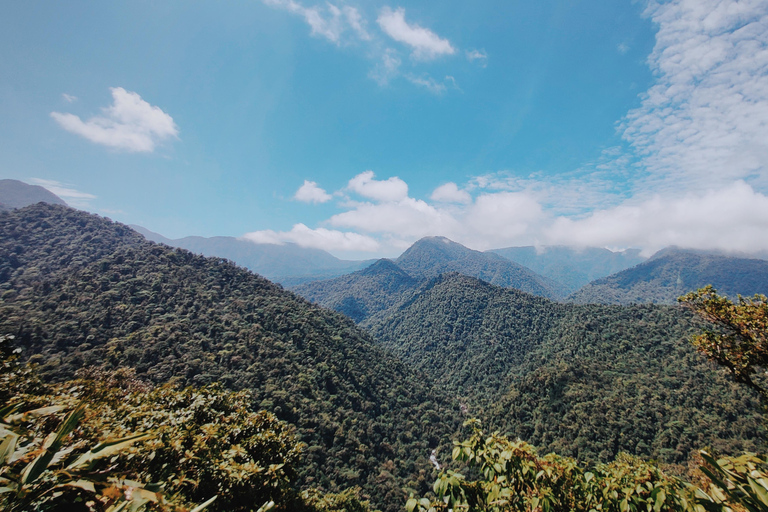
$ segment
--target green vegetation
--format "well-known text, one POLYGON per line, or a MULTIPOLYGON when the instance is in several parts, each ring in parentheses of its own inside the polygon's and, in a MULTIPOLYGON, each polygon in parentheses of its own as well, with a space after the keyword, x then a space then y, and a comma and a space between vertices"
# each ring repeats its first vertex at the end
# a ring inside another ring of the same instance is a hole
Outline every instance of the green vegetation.
MULTIPOLYGON (((276 510, 334 510, 330 505, 340 496, 324 496, 316 491, 302 495, 295 486, 303 445, 296 440, 293 429, 266 411, 253 412, 250 407, 253 402, 249 392, 228 392, 215 385, 181 389, 169 384, 154 388, 135 378, 134 371, 120 370, 112 372, 90 369, 77 380, 51 385, 40 382, 31 368, 19 364, 4 346, 0 378, 4 406, 0 414, 2 470, 0 474, 0 504, 6 510, 115 510, 122 504, 132 510, 144 507, 153 510, 200 510, 195 503, 207 504, 206 510, 237 511, 265 510, 276 504, 276 510)), ((362 510, 368 509, 348 490, 344 498, 362 510)), ((7 345, 7 339, 0 337, 0 345, 7 345)))
POLYGON ((420 281, 413 278, 389 260, 381 259, 369 267, 354 273, 325 281, 318 281, 295 287, 293 291, 311 301, 344 314, 359 324, 372 315, 390 307, 417 288, 420 281))
POLYGON ((656 254, 650 260, 618 273, 590 283, 567 298, 575 303, 625 304, 648 303, 675 304, 678 296, 709 284, 722 291, 725 295, 735 298, 738 294, 747 295, 766 292, 768 288, 768 261, 726 256, 673 248, 668 248, 656 254))
POLYGON ((431 386, 401 362, 374 345, 373 340, 343 316, 314 306, 264 279, 223 260, 207 258, 149 243, 128 228, 82 212, 48 205, 37 205, 0 215, 0 333, 12 334, 45 379, 56 381, 71 379, 82 366, 133 367, 141 378, 157 384, 172 381, 199 387, 216 382, 231 390, 248 390, 257 406, 296 426, 299 439, 307 445, 306 455, 298 471, 301 485, 335 492, 358 485, 377 507, 396 509, 406 493, 428 487, 429 471, 428 453, 458 428, 458 405, 431 386))
POLYGON ((687 340, 699 327, 692 315, 679 307, 645 305, 629 307, 559 304, 513 290, 499 288, 456 273, 435 279, 407 301, 365 322, 384 346, 429 375, 433 381, 466 405, 467 415, 479 417, 492 428, 526 440, 546 453, 551 451, 587 462, 610 462, 622 451, 684 467, 692 451, 710 446, 723 453, 764 450, 763 421, 757 393, 745 392, 699 355, 687 340))
POLYGON ((433 278, 448 272, 458 272, 464 275, 475 277, 498 286, 518 289, 539 296, 555 299, 565 296, 563 287, 554 281, 550 280, 523 266, 495 254, 481 252, 469 249, 444 237, 425 237, 414 244, 394 261, 398 267, 417 278, 433 278))

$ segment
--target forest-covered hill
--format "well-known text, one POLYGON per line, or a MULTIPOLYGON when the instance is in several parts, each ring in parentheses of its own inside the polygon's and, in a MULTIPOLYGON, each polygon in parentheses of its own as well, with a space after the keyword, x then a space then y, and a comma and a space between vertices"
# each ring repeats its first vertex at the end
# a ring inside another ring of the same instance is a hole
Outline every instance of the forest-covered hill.
POLYGON ((657 253, 647 261, 615 274, 590 283, 570 296, 568 300, 579 303, 620 304, 647 303, 674 304, 679 296, 709 284, 715 287, 720 293, 734 298, 738 295, 751 296, 757 293, 768 294, 768 261, 669 247, 657 253))
POLYGON ((504 289, 461 274, 447 274, 431 280, 405 301, 363 322, 383 345, 431 376, 433 381, 461 401, 469 415, 482 417, 492 425, 542 448, 586 460, 611 460, 620 450, 683 465, 693 449, 712 445, 729 453, 758 448, 762 422, 757 397, 731 382, 691 346, 688 339, 696 329, 690 314, 680 308, 648 305, 628 307, 561 304, 514 290, 504 289))
POLYGON ((376 313, 391 307, 405 295, 413 292, 421 281, 413 278, 390 260, 381 259, 367 268, 350 274, 327 280, 309 283, 294 287, 293 291, 311 301, 344 314, 358 323, 376 313))
POLYGON ((296 426, 300 437, 308 446, 300 472, 306 483, 332 490, 361 485, 376 506, 399 510, 409 490, 417 490, 433 479, 428 453, 456 429, 459 415, 454 402, 433 391, 424 378, 374 344, 372 339, 344 316, 315 306, 274 284, 227 261, 150 243, 126 226, 70 208, 39 204, 0 214, 0 334, 12 334, 48 379, 65 380, 83 365, 129 366, 137 369, 138 375, 157 383, 171 380, 196 385, 219 382, 231 389, 252 389, 257 404, 296 426))
POLYGON ((418 278, 431 278, 447 272, 457 272, 480 279, 499 286, 519 289, 540 296, 555 299, 566 296, 565 289, 558 283, 542 276, 527 268, 495 254, 476 251, 443 237, 425 237, 414 244, 395 260, 396 265, 412 276, 418 278))
POLYGON ((547 246, 541 247, 526 246, 522 247, 511 247, 486 251, 499 255, 528 268, 560 284, 564 287, 566 294, 572 293, 592 281, 621 271, 643 262, 647 258, 641 257, 639 249, 629 249, 621 251, 611 251, 607 249, 594 247, 576 248, 561 246, 547 246))

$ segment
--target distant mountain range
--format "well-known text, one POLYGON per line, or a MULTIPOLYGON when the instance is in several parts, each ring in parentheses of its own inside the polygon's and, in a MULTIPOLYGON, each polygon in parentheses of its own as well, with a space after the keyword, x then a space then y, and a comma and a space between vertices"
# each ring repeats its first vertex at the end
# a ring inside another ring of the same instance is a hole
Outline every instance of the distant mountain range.
POLYGON ((539 247, 528 246, 524 247, 512 247, 487 251, 497 254, 526 267, 560 284, 564 289, 567 296, 590 282, 626 269, 643 262, 648 258, 640 256, 640 249, 630 249, 614 252, 607 249, 590 247, 582 248, 573 248, 562 246, 549 246, 539 247))
POLYGON ((0 209, 16 209, 41 202, 66 206, 66 202, 53 193, 41 186, 34 185, 30 185, 20 181, 11 179, 2 179, 0 182, 0 209))
POLYGON ((734 298, 738 295, 751 296, 757 293, 768 294, 768 261, 721 255, 700 251, 686 250, 672 247, 660 251, 647 261, 626 270, 590 283, 572 295, 569 300, 579 303, 622 304, 639 303, 674 304, 678 296, 710 284, 721 293, 734 298))
POLYGON ((191 236, 179 239, 170 239, 139 226, 131 225, 132 228, 142 234, 147 240, 185 249, 197 254, 226 258, 244 267, 269 279, 287 286, 293 286, 310 281, 329 278, 349 273, 369 265, 375 260, 353 261, 341 260, 322 250, 302 247, 289 242, 283 245, 269 244, 260 244, 232 237, 209 237, 191 236))

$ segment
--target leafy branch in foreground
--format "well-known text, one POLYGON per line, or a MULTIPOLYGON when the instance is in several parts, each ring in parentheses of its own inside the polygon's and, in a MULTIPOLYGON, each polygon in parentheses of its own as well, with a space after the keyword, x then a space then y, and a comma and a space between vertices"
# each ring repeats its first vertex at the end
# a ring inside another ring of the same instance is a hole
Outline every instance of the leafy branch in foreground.
POLYGON ((726 297, 718 295, 716 290, 710 285, 677 299, 685 306, 710 323, 711 327, 706 329, 692 339, 693 344, 709 358, 728 369, 736 381, 747 385, 760 393, 764 400, 768 395, 768 391, 763 384, 755 381, 756 376, 763 373, 768 367, 768 298, 764 295, 756 295, 752 298, 739 297, 736 305, 726 297))

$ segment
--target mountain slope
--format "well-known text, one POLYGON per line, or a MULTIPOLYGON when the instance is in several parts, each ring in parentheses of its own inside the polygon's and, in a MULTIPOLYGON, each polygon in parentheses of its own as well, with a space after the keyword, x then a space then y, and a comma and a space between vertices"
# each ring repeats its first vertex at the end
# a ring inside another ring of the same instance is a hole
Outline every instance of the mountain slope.
POLYGON ((580 303, 622 304, 639 303, 652 303, 673 304, 679 296, 709 284, 713 285, 720 293, 733 297, 739 294, 750 296, 756 293, 768 293, 768 262, 763 260, 734 257, 695 251, 668 248, 659 252, 647 261, 629 269, 590 283, 569 297, 573 302, 580 303))
POLYGON ((621 450, 684 465, 692 450, 710 445, 728 452, 761 447, 763 416, 749 412, 760 410, 758 398, 728 380, 686 341, 696 329, 690 314, 678 307, 654 306, 629 307, 559 304, 515 290, 505 289, 459 274, 445 274, 425 284, 407 300, 363 322, 383 345, 428 374, 438 385, 461 400, 470 415, 478 415, 491 425, 537 445, 543 450, 587 460, 610 460, 621 450))
POLYGON ((643 262, 647 259, 640 256, 639 250, 633 249, 615 252, 602 248, 591 247, 580 249, 575 249, 563 246, 551 246, 538 248, 531 246, 524 247, 512 247, 487 251, 501 256, 526 267, 563 285, 568 295, 590 282, 626 269, 643 262))
POLYGON ((564 296, 564 289, 558 283, 537 274, 531 270, 495 254, 481 252, 469 249, 444 237, 426 237, 416 242, 394 261, 399 267, 415 277, 422 278, 431 278, 446 272, 457 272, 468 276, 475 277, 499 286, 518 289, 536 295, 556 299, 564 296))
POLYGON ((30 185, 20 181, 11 179, 2 179, 0 182, 0 205, 6 209, 13 209, 20 208, 40 202, 62 205, 66 206, 66 203, 56 195, 43 187, 35 185, 30 185))
POLYGON ((192 236, 179 239, 169 239, 139 226, 131 226, 148 240, 174 247, 182 248, 201 255, 228 259, 271 280, 290 286, 319 279, 325 279, 355 271, 368 265, 371 261, 351 261, 341 260, 322 250, 302 247, 295 244, 260 244, 232 237, 204 237, 192 236))
POLYGON ((365 269, 333 279, 308 283, 292 288, 293 291, 311 301, 344 314, 358 323, 376 313, 388 308, 418 286, 419 282, 401 269, 390 260, 382 259, 365 269))
POLYGON ((131 366, 139 375, 155 382, 173 380, 188 384, 220 383, 231 389, 250 389, 256 403, 295 425, 308 446, 302 476, 305 482, 335 490, 360 484, 379 508, 400 509, 409 488, 426 486, 431 474, 427 453, 457 426, 452 401, 435 392, 407 367, 376 346, 369 336, 339 314, 314 306, 264 279, 226 261, 153 244, 125 226, 69 208, 41 204, 0 214, 0 333, 11 333, 49 379, 64 380, 84 365, 131 366))

